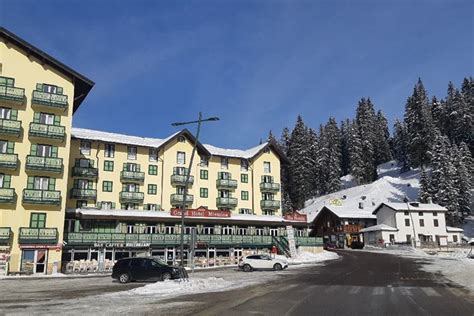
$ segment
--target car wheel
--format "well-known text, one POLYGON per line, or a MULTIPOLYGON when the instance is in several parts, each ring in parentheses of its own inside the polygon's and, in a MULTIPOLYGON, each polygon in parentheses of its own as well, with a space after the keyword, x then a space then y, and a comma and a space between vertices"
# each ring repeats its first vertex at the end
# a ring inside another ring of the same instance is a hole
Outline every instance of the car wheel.
POLYGON ((124 284, 129 282, 130 281, 130 277, 129 277, 128 273, 124 273, 120 274, 120 275, 118 279, 120 283, 124 284))
POLYGON ((170 280, 172 276, 171 275, 169 272, 165 272, 167 273, 162 274, 162 281, 169 280, 170 280))
POLYGON ((243 271, 247 272, 251 272, 253 269, 249 264, 245 264, 243 267, 243 271))
POLYGON ((282 270, 282 265, 280 263, 276 263, 273 267, 275 271, 279 271, 282 270))

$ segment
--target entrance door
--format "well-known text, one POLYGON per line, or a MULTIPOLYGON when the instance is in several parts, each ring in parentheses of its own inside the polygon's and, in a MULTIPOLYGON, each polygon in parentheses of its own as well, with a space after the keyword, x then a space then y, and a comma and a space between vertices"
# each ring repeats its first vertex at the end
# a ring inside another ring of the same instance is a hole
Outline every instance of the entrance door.
POLYGON ((166 252, 165 253, 166 257, 166 261, 168 264, 173 265, 175 262, 175 255, 174 248, 166 248, 166 252))
POLYGON ((47 270, 47 250, 40 249, 42 250, 23 250, 22 256, 21 271, 23 272, 35 274, 46 274, 47 270))

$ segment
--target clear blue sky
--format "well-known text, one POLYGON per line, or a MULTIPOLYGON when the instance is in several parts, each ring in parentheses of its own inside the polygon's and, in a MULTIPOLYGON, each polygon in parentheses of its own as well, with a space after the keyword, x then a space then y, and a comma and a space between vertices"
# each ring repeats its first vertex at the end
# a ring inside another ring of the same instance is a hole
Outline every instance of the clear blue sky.
POLYGON ((153 137, 165 137, 174 132, 171 122, 194 119, 200 110, 207 116, 219 116, 222 121, 206 124, 203 133, 203 142, 234 148, 249 148, 267 137, 269 129, 279 135, 284 126, 293 127, 297 115, 301 114, 308 125, 316 128, 331 115, 339 120, 353 115, 358 99, 369 95, 377 107, 382 109, 391 121, 403 115, 404 104, 418 77, 422 78, 430 95, 445 96, 448 80, 459 86, 463 77, 473 75, 473 13, 473 1, 411 1, 407 0, 389 1, 276 1, 185 0, 153 1, 50 1, 0 0, 0 20, 2 25, 95 81, 96 85, 74 117, 74 126, 153 137))

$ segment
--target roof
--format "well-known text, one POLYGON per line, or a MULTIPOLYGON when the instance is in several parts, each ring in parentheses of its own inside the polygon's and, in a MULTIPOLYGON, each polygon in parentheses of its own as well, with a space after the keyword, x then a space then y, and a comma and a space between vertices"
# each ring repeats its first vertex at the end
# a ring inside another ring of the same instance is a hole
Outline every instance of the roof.
POLYGON ((454 227, 446 226, 446 231, 449 232, 464 232, 464 230, 460 228, 454 227))
POLYGON ((434 212, 432 211, 441 212, 445 212, 448 210, 447 209, 437 204, 429 203, 424 203, 412 202, 404 203, 396 202, 398 203, 391 202, 393 203, 381 203, 377 206, 373 212, 373 214, 376 214, 380 208, 384 205, 396 211, 422 212, 434 212))
POLYGON ((325 209, 340 218, 361 219, 376 219, 376 216, 372 214, 371 210, 353 208, 353 207, 340 206, 336 206, 330 205, 332 206, 324 206, 321 210, 315 217, 314 220, 315 220, 322 214, 325 209))
POLYGON ((95 83, 91 80, 56 59, 33 45, 27 42, 3 27, 0 27, 0 37, 4 38, 6 42, 10 42, 24 50, 30 55, 35 57, 60 72, 71 78, 75 88, 74 91, 73 112, 75 112, 91 90, 95 83))
POLYGON ((260 144, 259 145, 246 150, 232 149, 226 149, 214 146, 207 144, 204 145, 209 151, 213 156, 219 156, 235 158, 241 158, 250 160, 256 156, 267 148, 272 148, 279 157, 281 161, 285 163, 289 163, 288 159, 275 141, 270 140, 270 141, 260 144))
POLYGON ((381 231, 398 231, 398 229, 385 224, 378 224, 380 225, 371 226, 360 230, 360 232, 364 232, 381 231))

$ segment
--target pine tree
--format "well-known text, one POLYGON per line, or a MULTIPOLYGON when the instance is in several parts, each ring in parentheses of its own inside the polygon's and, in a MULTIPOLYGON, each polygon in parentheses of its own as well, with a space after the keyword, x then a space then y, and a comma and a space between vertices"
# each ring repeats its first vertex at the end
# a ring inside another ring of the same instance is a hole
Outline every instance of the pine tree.
POLYGON ((473 177, 474 173, 473 166, 473 162, 470 151, 465 143, 461 143, 459 147, 455 168, 456 168, 458 179, 458 188, 459 196, 458 198, 459 202, 460 212, 464 214, 469 214, 471 211, 471 203, 473 183, 473 177))
POLYGON ((311 187, 311 195, 314 196, 319 194, 320 184, 321 186, 320 177, 320 172, 318 160, 319 150, 319 141, 317 133, 311 128, 308 131, 308 138, 309 154, 311 158, 312 165, 310 171, 310 176, 309 180, 311 187))
POLYGON ((443 133, 445 133, 444 130, 446 114, 445 111, 445 105, 444 101, 441 102, 437 100, 436 96, 433 96, 431 103, 431 114, 433 119, 433 123, 435 127, 443 133))
POLYGON ((349 134, 348 145, 350 156, 350 173, 358 184, 365 183, 365 168, 363 158, 362 160, 364 154, 363 150, 362 143, 358 130, 357 122, 353 121, 349 129, 349 134))
POLYGON ((361 155, 362 162, 358 163, 362 169, 362 174, 358 176, 361 181, 360 184, 373 182, 377 177, 375 154, 376 135, 373 128, 377 126, 377 121, 374 106, 369 99, 362 98, 359 102, 356 112, 356 126, 361 148, 360 149, 364 155, 361 155))
POLYGON ((391 160, 392 156, 389 144, 390 133, 389 133, 387 120, 381 111, 379 110, 376 116, 376 123, 374 133, 374 154, 375 166, 386 162, 391 160))
POLYGON ((406 126, 405 128, 404 124, 397 119, 394 125, 394 134, 392 143, 393 143, 394 158, 398 161, 401 166, 401 171, 404 172, 408 170, 408 158, 407 154, 408 148, 406 126))
POLYGON ((421 203, 427 203, 429 199, 430 197, 431 199, 431 194, 430 189, 431 191, 430 181, 427 173, 425 169, 422 169, 422 171, 420 177, 420 187, 418 199, 421 203))
MULTIPOLYGON (((290 172, 288 164, 281 164, 281 190, 283 213, 285 213, 293 211, 293 207, 290 196, 289 192, 290 178, 290 172)), ((281 138, 278 144, 283 153, 288 156, 288 150, 290 142, 290 134, 289 129, 285 127, 282 132, 281 138)))
POLYGON ((465 142, 468 146, 472 154, 474 154, 474 81, 472 77, 468 78, 470 79, 466 78, 465 77, 462 85, 461 92, 466 108, 464 114, 463 121, 463 125, 465 130, 465 134, 463 138, 462 142, 465 142))
POLYGON ((334 192, 339 191, 341 187, 341 183, 340 179, 341 175, 341 138, 340 131, 337 124, 336 120, 331 117, 325 127, 324 132, 326 138, 324 145, 328 147, 328 151, 329 155, 326 166, 327 172, 327 186, 326 184, 327 192, 325 193, 330 193, 334 192))
POLYGON ((345 119, 347 120, 341 122, 341 171, 342 175, 347 175, 349 172, 350 161, 349 146, 349 135, 350 125, 351 123, 349 119, 345 119))

